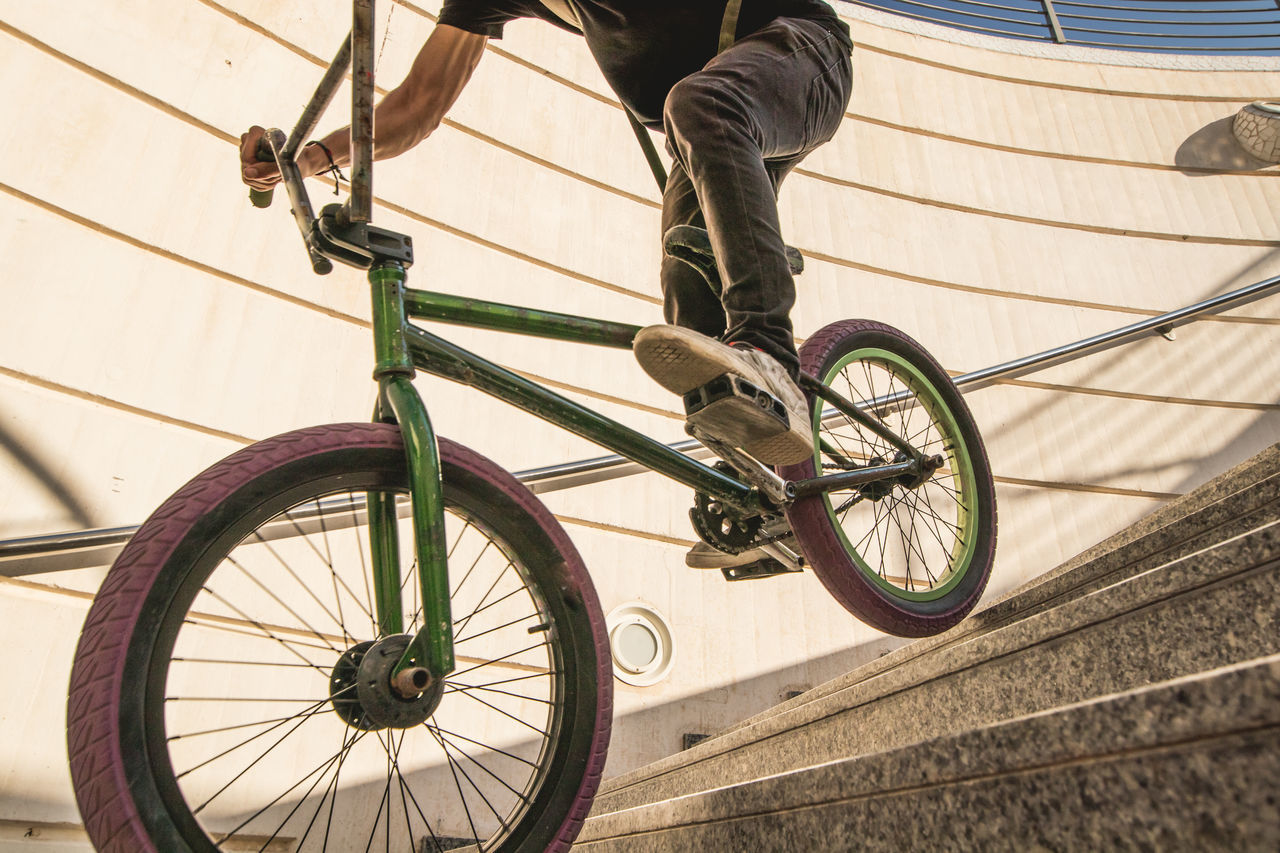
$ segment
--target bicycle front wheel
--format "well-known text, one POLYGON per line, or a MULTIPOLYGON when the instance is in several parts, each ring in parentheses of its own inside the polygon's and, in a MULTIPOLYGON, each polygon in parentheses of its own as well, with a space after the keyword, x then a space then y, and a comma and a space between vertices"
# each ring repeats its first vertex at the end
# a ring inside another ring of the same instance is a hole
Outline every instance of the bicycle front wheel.
MULTIPOLYGON (((847 320, 831 324, 807 340, 800 351, 802 369, 871 415, 891 432, 930 456, 942 456, 942 467, 920 483, 904 477, 798 499, 786 513, 801 548, 816 575, 837 600, 862 621, 891 634, 914 637, 936 634, 960 622, 978 602, 990 575, 996 538, 996 507, 994 486, 984 446, 970 411, 948 375, 916 341, 890 326, 865 320, 847 320)), ((816 399, 812 406, 815 458, 779 471, 786 479, 797 480, 900 461, 904 458, 889 441, 816 399)))
POLYGON ((301 430, 254 445, 214 466, 178 492, 135 535, 109 573, 88 616, 74 663, 68 704, 69 750, 77 798, 90 838, 102 851, 378 851, 567 849, 585 817, 601 775, 610 731, 611 679, 603 614, 580 557, 554 518, 518 481, 489 461, 449 441, 440 442, 457 669, 414 701, 402 700, 377 686, 421 622, 412 553, 404 451, 397 427, 351 423, 301 430), (403 634, 383 635, 373 602, 366 503, 372 495, 390 495, 400 509, 403 634))

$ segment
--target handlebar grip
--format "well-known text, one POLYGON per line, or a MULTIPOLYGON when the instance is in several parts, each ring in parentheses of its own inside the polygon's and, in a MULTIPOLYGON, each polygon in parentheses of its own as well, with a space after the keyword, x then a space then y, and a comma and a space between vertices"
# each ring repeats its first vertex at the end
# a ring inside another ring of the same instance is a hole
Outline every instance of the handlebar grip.
MULTIPOLYGON (((257 208, 267 208, 272 204, 274 188, 265 190, 250 189, 249 196, 252 205, 257 208)), ((256 152, 256 157, 259 162, 274 162, 274 156, 265 135, 259 140, 256 152)))

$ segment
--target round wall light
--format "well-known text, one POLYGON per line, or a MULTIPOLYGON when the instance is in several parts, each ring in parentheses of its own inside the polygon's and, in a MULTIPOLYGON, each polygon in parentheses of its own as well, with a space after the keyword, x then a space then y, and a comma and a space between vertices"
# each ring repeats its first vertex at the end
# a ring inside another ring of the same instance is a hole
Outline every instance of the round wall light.
POLYGON ((1267 163, 1280 163, 1280 102, 1256 101, 1242 108, 1236 115, 1232 124, 1233 133, 1241 145, 1252 156, 1267 163))
POLYGON ((670 671, 675 651, 672 633, 665 619, 649 605, 639 602, 632 602, 615 607, 607 616, 607 621, 614 674, 620 681, 635 686, 649 686, 663 679, 670 671))

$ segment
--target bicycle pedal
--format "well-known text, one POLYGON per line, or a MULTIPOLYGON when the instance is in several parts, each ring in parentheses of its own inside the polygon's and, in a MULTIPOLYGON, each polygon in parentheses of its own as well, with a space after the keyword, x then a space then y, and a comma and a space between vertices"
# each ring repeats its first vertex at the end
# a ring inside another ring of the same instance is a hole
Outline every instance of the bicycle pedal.
POLYGON ((786 574, 801 573, 803 569, 797 568, 793 569, 772 558, 764 558, 755 562, 738 566, 724 567, 721 571, 726 580, 730 582, 761 579, 786 574))
POLYGON ((696 420, 696 416, 717 405, 729 400, 734 400, 754 408, 757 412, 777 421, 779 432, 789 428, 790 418, 783 403, 766 390, 735 374, 726 373, 684 394, 683 401, 687 420, 696 420))

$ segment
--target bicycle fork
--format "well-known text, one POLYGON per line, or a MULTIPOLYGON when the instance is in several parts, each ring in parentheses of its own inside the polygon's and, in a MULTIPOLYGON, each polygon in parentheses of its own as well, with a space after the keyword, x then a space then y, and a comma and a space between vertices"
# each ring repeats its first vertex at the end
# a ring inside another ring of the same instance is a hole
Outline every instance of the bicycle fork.
MULTIPOLYGON (((374 374, 380 389, 373 419, 379 422, 398 423, 403 435, 408 465, 416 562, 423 612, 422 628, 415 635, 392 672, 392 687, 404 698, 413 698, 455 669, 445 535, 441 470, 436 439, 425 406, 411 382, 414 372, 405 336, 407 321, 404 304, 405 267, 398 261, 379 261, 369 269, 376 364, 374 374)), ((376 612, 380 632, 384 637, 404 633, 399 554, 398 513, 394 496, 383 493, 367 496, 376 612)))

